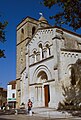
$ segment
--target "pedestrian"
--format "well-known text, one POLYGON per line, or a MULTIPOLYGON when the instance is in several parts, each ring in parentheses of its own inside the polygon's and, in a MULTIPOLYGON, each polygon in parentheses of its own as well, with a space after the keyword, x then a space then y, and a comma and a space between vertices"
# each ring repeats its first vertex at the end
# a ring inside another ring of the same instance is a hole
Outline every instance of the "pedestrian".
POLYGON ((29 98, 28 102, 27 106, 28 104, 28 114, 31 114, 32 116, 32 111, 31 110, 32 106, 32 102, 29 98))

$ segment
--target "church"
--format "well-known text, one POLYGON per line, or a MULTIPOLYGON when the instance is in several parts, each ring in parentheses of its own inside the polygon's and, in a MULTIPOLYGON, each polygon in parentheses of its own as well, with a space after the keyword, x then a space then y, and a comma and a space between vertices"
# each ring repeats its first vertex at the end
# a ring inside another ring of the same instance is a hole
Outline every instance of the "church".
POLYGON ((81 59, 81 35, 75 33, 60 27, 56 26, 51 26, 45 18, 41 15, 41 17, 37 20, 28 16, 19 23, 17 27, 17 37, 16 52, 17 50, 16 59, 16 80, 17 86, 16 93, 17 103, 16 107, 19 108, 19 106, 23 103, 24 103, 26 108, 26 106, 29 98, 30 99, 31 99, 33 103, 33 107, 45 107, 58 108, 58 103, 64 100, 62 89, 62 85, 67 86, 71 85, 70 75, 71 77, 71 65, 75 63, 78 59, 81 59))

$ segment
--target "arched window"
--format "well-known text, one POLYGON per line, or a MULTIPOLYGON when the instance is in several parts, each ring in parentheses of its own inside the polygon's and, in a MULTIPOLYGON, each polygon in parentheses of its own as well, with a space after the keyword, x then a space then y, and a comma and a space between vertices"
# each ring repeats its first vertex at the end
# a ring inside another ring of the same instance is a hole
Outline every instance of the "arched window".
POLYGON ((32 29, 32 36, 35 32, 36 28, 34 26, 32 29))
POLYGON ((33 52, 34 56, 34 62, 38 61, 37 60, 36 55, 36 51, 33 52))
POLYGON ((39 45, 40 56, 40 60, 42 60, 42 58, 44 58, 43 48, 41 42, 39 45))
POLYGON ((24 29, 22 27, 21 32, 21 40, 24 39, 24 29))
POLYGON ((48 44, 46 44, 47 52, 47 56, 48 58, 51 54, 50 48, 48 44))
POLYGON ((24 29, 22 27, 21 32, 23 35, 24 33, 24 29))

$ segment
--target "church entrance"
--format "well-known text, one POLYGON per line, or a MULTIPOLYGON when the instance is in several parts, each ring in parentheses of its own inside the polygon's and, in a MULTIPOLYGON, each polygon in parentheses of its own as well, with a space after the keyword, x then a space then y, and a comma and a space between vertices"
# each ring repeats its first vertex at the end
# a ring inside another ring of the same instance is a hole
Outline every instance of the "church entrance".
POLYGON ((50 100, 50 96, 49 85, 44 85, 44 90, 45 102, 45 107, 48 107, 48 104, 50 100))
POLYGON ((34 106, 41 107, 49 107, 50 99, 50 85, 48 81, 51 80, 51 76, 50 72, 47 67, 46 67, 42 65, 43 66, 38 67, 38 69, 36 69, 34 73, 33 80, 35 84, 35 97, 36 105, 34 106))

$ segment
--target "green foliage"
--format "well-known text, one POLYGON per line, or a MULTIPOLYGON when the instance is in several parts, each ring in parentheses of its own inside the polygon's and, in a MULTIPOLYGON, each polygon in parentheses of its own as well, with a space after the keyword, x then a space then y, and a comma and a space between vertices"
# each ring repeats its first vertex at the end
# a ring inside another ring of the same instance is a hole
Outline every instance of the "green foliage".
POLYGON ((75 88, 74 86, 66 87, 66 89, 63 85, 62 87, 64 92, 63 95, 65 99, 65 101, 64 99, 65 104, 70 105, 74 105, 76 95, 75 88))
POLYGON ((0 40, 1 42, 5 42, 5 31, 4 30, 8 23, 7 22, 3 22, 5 23, 0 22, 0 40))
POLYGON ((0 58, 3 57, 5 58, 4 50, 1 50, 0 48, 0 58))
POLYGON ((65 85, 62 86, 64 99, 64 104, 63 106, 60 102, 59 107, 62 108, 63 108, 67 106, 71 106, 73 110, 73 106, 75 109, 80 108, 81 108, 81 60, 79 59, 78 59, 75 64, 72 64, 71 71, 71 85, 68 87, 63 86, 65 85))
POLYGON ((59 12, 57 14, 50 17, 52 20, 54 18, 56 22, 56 26, 57 24, 60 25, 65 24, 69 24, 69 26, 70 26, 75 30, 79 28, 81 28, 81 0, 43 0, 44 5, 49 8, 50 8, 57 4, 57 5, 61 7, 63 9, 59 9, 59 12))
MULTIPOLYGON (((0 22, 0 42, 4 43, 6 41, 5 38, 5 27, 7 26, 8 22, 6 20, 4 23, 0 22)), ((4 50, 1 50, 0 48, 0 58, 3 57, 5 58, 4 50)))

